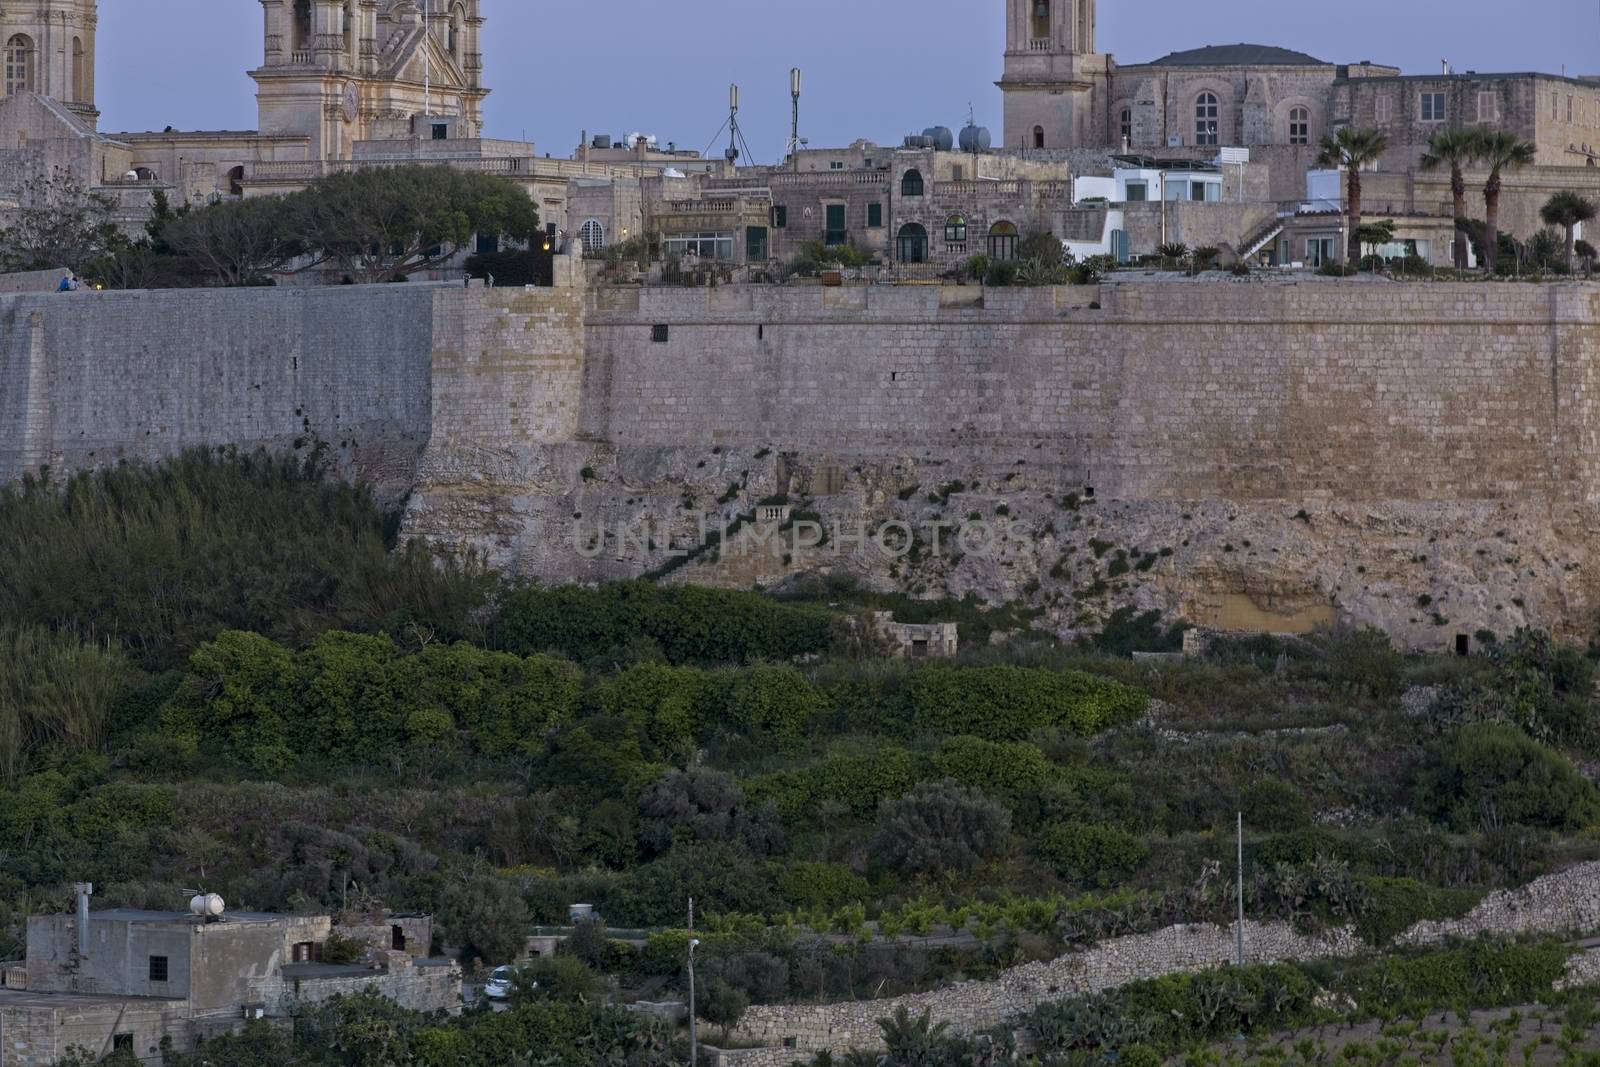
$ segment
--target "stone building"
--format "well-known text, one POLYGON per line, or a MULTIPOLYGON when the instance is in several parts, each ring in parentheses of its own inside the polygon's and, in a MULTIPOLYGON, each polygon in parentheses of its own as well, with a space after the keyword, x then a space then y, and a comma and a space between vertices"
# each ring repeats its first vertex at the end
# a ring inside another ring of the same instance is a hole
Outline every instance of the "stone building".
POLYGON ((192 1049, 197 1041, 239 1029, 250 1019, 285 1017, 295 1005, 371 989, 415 1011, 460 1011, 461 972, 453 960, 426 958, 432 923, 426 916, 395 916, 336 927, 330 917, 231 912, 220 921, 207 921, 189 912, 161 912, 126 909, 89 912, 84 891, 77 914, 33 916, 28 923, 26 960, 0 968, 0 1067, 48 1067, 76 1046, 101 1056, 126 1048, 144 1063, 159 1064, 163 1038, 180 1051, 192 1049), (368 945, 364 959, 352 964, 325 963, 323 950, 334 932, 368 945))

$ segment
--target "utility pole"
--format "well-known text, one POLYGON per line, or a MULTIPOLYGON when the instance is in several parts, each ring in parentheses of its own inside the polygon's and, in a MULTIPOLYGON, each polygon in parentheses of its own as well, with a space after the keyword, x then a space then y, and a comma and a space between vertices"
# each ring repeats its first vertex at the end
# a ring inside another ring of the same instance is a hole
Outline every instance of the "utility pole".
POLYGON ((691 896, 688 902, 690 938, 688 944, 688 993, 689 997, 688 1014, 690 1053, 689 1060, 690 1067, 698 1067, 697 1047, 697 1030, 694 959, 695 951, 699 944, 699 940, 693 936, 694 923, 693 916, 693 900, 691 896))
POLYGON ((1237 881, 1238 903, 1237 946, 1237 965, 1242 968, 1245 964, 1244 933, 1245 912, 1244 907, 1244 883, 1242 813, 1239 811, 1237 825, 1237 881))

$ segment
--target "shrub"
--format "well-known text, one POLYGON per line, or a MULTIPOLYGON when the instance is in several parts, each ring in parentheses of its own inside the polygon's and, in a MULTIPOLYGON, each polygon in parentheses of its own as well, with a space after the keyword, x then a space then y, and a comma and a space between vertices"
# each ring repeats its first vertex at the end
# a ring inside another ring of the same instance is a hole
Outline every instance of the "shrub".
POLYGON ((824 709, 824 700, 811 684, 792 667, 761 665, 722 676, 724 698, 716 724, 738 732, 752 739, 769 742, 781 749, 790 750, 796 748, 812 722, 824 709))
POLYGON ((795 908, 825 908, 831 910, 844 904, 864 900, 871 890, 867 881, 838 863, 796 862, 786 865, 776 878, 776 889, 786 903, 795 908))
POLYGON ((574 587, 521 588, 507 595, 490 632, 492 645, 520 654, 554 651, 580 661, 606 660, 642 638, 652 640, 671 663, 746 663, 761 659, 784 660, 828 651, 831 638, 831 615, 822 607, 780 604, 759 594, 692 587, 663 587, 636 580, 592 590, 574 587))
POLYGON ((1084 887, 1107 888, 1127 878, 1145 861, 1147 851, 1141 842, 1130 834, 1110 827, 1078 824, 1057 824, 1047 828, 1038 837, 1036 847, 1037 854, 1062 877, 1084 887))
POLYGON ((1358 917, 1357 928, 1363 938, 1373 945, 1383 947, 1420 921, 1454 919, 1464 916, 1483 899, 1482 891, 1470 889, 1446 889, 1428 885, 1409 878, 1374 877, 1362 879, 1369 897, 1367 910, 1358 917))
POLYGON ((0 626, 0 780, 14 779, 41 750, 50 747, 68 756, 99 752, 107 736, 113 708, 123 688, 134 680, 135 672, 118 649, 80 642, 76 637, 33 626, 0 626))
POLYGON ((897 872, 910 875, 931 874, 946 871, 967 872, 1000 854, 1008 844, 1011 818, 1003 806, 978 792, 962 788, 951 779, 939 783, 921 783, 899 800, 885 801, 879 812, 879 828, 873 839, 873 856, 897 872))
POLYGON ((602 989, 602 979, 589 965, 574 955, 555 955, 534 959, 519 965, 513 971, 511 1002, 513 1006, 536 1001, 579 1002, 594 1002, 602 989))
POLYGON ((1600 821, 1600 791, 1559 753, 1538 743, 1511 725, 1485 724, 1461 728, 1445 738, 1437 765, 1424 772, 1417 786, 1418 808, 1459 828, 1509 824, 1567 830, 1586 828, 1600 821))
POLYGON ((398 521, 377 507, 370 490, 339 482, 330 475, 318 447, 307 456, 283 458, 197 450, 156 465, 126 463, 60 481, 34 480, 0 491, 0 557, 27 564, 0 568, 0 619, 120 640, 130 658, 145 669, 178 665, 199 644, 228 629, 259 631, 274 640, 297 643, 328 629, 406 632, 412 627, 447 641, 468 636, 468 615, 482 603, 494 579, 477 563, 440 555, 420 539, 390 552, 398 521))
POLYGON ((913 732, 952 735, 969 734, 993 741, 1024 740, 1032 730, 1044 727, 1060 727, 1085 736, 1137 719, 1144 711, 1148 700, 1142 692, 1117 682, 1084 674, 1005 666, 973 668, 933 667, 915 671, 906 678, 903 691, 907 720, 913 732))
POLYGON ((1255 779, 1243 792, 1242 809, 1246 823, 1253 828, 1275 831, 1297 830, 1309 826, 1312 820, 1311 804, 1300 791, 1280 779, 1267 777, 1255 779))
POLYGON ((1025 798, 1036 796, 1045 783, 1056 777, 1056 769, 1037 746, 1022 742, 991 742, 973 737, 959 737, 945 740, 932 759, 934 772, 963 786, 1000 799, 1013 808, 1025 798))
POLYGON ((883 748, 855 755, 833 755, 805 770, 782 772, 757 778, 746 784, 750 803, 771 802, 788 822, 802 822, 814 817, 818 806, 826 802, 840 806, 859 817, 872 816, 882 801, 905 795, 921 777, 922 763, 917 756, 903 749, 883 748))
POLYGON ((441 935, 447 943, 460 947, 467 957, 477 957, 490 964, 514 960, 522 951, 530 921, 525 903, 507 882, 485 868, 468 871, 448 882, 440 896, 437 916, 441 935))

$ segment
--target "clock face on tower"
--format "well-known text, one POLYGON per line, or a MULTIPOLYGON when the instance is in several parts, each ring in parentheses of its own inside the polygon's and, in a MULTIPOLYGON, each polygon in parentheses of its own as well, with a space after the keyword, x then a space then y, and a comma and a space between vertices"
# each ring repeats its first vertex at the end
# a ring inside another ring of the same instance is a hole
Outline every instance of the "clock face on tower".
POLYGON ((343 101, 343 115, 346 123, 354 123, 358 117, 359 109, 359 98, 356 86, 352 83, 347 83, 344 90, 343 101))

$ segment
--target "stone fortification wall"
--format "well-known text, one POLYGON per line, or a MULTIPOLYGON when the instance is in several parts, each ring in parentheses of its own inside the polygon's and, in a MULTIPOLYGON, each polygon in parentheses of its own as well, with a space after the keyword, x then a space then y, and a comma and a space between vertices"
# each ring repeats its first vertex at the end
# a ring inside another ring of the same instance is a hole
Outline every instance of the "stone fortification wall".
POLYGON ((650 290, 601 293, 588 327, 582 430, 619 447, 679 447, 689 442, 772 444, 849 453, 986 448, 1027 456, 1035 449, 1102 492, 1126 498, 1410 500, 1592 499, 1594 470, 1585 445, 1594 431, 1591 380, 1600 341, 1599 290, 1588 287, 1325 284, 1117 284, 1094 290, 936 288, 650 290))
POLYGON ((287 446, 317 438, 336 448, 351 468, 395 491, 408 487, 428 432, 430 363, 435 298, 446 291, 434 286, 393 285, 320 289, 203 290, 22 295, 0 297, 0 426, 0 479, 10 480, 46 465, 58 470, 164 456, 187 447, 221 444, 287 446))

